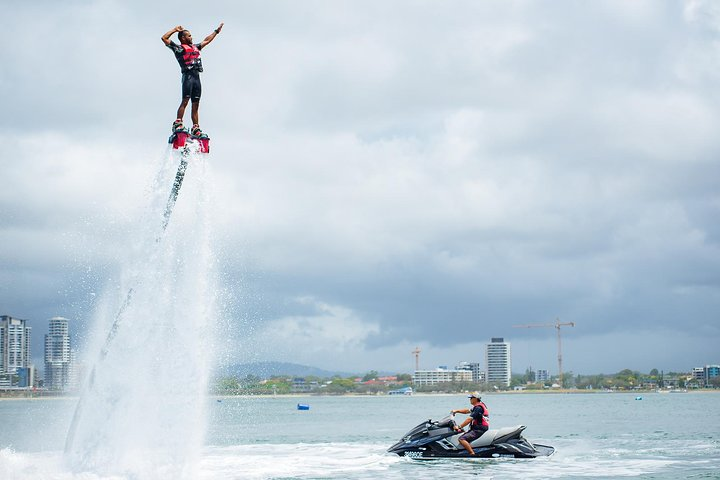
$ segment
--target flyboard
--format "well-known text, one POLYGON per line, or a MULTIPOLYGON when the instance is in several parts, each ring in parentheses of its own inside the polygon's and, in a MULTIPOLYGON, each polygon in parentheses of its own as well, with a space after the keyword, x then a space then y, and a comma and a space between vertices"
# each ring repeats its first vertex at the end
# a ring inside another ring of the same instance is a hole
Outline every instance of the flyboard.
MULTIPOLYGON (((159 244, 168 225, 183 182, 190 158, 194 153, 208 154, 210 150, 210 138, 205 134, 198 136, 191 135, 187 129, 181 128, 174 131, 168 141, 172 148, 180 152, 180 160, 174 181, 164 210, 160 233, 155 242, 159 244)), ((120 327, 125 312, 131 303, 135 288, 131 287, 128 292, 115 317, 99 355, 98 359, 93 366, 85 387, 78 401, 66 439, 65 448, 65 453, 69 453, 72 448, 78 424, 82 414, 88 394, 94 388, 96 369, 97 365, 103 362, 120 327)))

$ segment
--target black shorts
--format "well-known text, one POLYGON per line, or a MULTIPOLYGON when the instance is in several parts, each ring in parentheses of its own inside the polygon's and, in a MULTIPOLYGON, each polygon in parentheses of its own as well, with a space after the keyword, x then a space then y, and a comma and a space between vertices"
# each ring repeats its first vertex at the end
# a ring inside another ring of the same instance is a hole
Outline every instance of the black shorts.
POLYGON ((459 437, 461 440, 465 440, 469 442, 470 443, 479 438, 487 431, 487 428, 483 429, 473 429, 467 432, 459 437))
POLYGON ((201 96, 201 86, 200 77, 199 73, 183 73, 182 78, 182 98, 190 98, 193 100, 199 100, 201 96))

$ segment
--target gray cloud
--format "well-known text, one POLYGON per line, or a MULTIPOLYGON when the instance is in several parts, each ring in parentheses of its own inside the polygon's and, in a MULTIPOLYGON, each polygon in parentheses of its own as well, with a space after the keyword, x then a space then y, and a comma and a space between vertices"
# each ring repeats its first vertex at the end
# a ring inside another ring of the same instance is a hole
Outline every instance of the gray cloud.
MULTIPOLYGON (((213 137, 215 228, 231 322, 243 320, 234 337, 238 345, 272 325, 333 323, 331 312, 339 312, 337 323, 362 334, 347 343, 346 368, 384 368, 417 342, 433 358, 432 351, 470 355, 484 339, 451 332, 476 323, 487 337, 501 335, 523 342, 525 364, 547 350, 541 333, 511 329, 514 323, 546 322, 558 317, 579 323, 572 335, 586 352, 605 342, 684 332, 677 352, 643 347, 647 362, 624 350, 614 360, 595 356, 595 365, 569 346, 568 367, 597 371, 635 362, 679 369, 710 361, 718 338, 718 177, 718 38, 720 13, 709 2, 563 2, 541 6, 527 2, 403 2, 388 4, 305 2, 212 2, 191 18, 181 18, 182 6, 90 1, 17 6, 0 20, 4 32, 17 41, 0 76, 0 87, 11 94, 5 103, 0 164, 6 186, 0 193, 1 276, 0 311, 41 322, 58 313, 87 324, 94 300, 89 295, 115 280, 149 184, 177 103, 179 74, 173 58, 158 38, 176 23, 186 24, 198 39, 225 20, 223 35, 204 52, 202 123, 213 137)), ((332 351, 320 349, 302 360, 324 366, 332 362, 332 351)), ((334 338, 329 328, 318 328, 318 346, 334 338)))

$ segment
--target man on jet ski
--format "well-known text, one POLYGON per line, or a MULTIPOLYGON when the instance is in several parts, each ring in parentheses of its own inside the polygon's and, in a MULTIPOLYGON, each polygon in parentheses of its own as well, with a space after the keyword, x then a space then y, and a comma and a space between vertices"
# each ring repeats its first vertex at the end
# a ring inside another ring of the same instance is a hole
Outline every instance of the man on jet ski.
POLYGON ((468 396, 472 409, 460 409, 451 411, 452 414, 458 413, 465 414, 469 414, 469 417, 458 426, 456 430, 461 431, 466 425, 471 424, 470 429, 459 438, 459 442, 468 452, 472 456, 476 455, 470 444, 470 443, 479 438, 488 430, 489 426, 488 417, 490 412, 482 401, 479 392, 473 392, 468 396))

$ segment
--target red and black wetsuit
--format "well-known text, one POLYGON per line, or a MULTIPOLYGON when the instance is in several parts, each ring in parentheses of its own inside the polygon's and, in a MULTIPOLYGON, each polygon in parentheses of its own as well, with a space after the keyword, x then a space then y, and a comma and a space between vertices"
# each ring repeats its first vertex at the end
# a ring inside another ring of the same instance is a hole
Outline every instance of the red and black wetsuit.
POLYGON ((171 41, 167 46, 173 51, 181 68, 182 74, 182 94, 183 98, 191 98, 194 100, 199 100, 201 96, 201 85, 199 73, 203 71, 202 62, 200 56, 201 44, 183 44, 179 45, 171 41))

